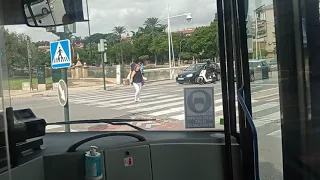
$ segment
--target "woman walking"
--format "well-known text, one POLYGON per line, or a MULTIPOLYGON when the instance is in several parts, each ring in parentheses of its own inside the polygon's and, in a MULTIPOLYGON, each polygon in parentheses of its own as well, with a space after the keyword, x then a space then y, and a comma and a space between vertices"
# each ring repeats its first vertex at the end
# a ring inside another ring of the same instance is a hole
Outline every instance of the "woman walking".
POLYGON ((135 89, 135 102, 141 102, 140 99, 140 94, 143 83, 143 77, 140 69, 140 65, 138 64, 137 63, 133 72, 132 70, 130 81, 131 85, 132 83, 135 89))

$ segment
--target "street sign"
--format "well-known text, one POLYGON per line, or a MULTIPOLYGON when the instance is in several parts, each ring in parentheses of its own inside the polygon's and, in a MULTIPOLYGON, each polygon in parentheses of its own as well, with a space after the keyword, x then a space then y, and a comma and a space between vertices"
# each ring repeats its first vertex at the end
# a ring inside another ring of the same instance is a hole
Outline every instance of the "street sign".
POLYGON ((185 88, 184 91, 184 97, 185 119, 185 128, 215 128, 215 112, 214 105, 215 107, 214 100, 214 88, 212 87, 199 87, 197 88, 185 88))
POLYGON ((51 61, 51 65, 53 69, 66 68, 70 67, 72 63, 71 48, 70 41, 68 40, 60 40, 62 41, 51 42, 50 45, 51 61))
POLYGON ((58 99, 61 106, 66 106, 66 105, 68 101, 68 92, 67 85, 65 81, 61 79, 58 83, 58 99))

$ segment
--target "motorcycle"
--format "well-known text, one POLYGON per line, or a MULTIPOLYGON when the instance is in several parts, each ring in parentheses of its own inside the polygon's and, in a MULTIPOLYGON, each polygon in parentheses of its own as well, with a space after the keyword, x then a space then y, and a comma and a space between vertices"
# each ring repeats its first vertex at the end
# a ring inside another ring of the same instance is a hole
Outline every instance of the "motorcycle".
POLYGON ((201 85, 203 84, 210 83, 214 83, 215 85, 216 81, 216 76, 214 72, 208 76, 208 79, 206 75, 207 75, 207 69, 203 69, 203 71, 202 69, 198 77, 197 78, 197 83, 201 85))

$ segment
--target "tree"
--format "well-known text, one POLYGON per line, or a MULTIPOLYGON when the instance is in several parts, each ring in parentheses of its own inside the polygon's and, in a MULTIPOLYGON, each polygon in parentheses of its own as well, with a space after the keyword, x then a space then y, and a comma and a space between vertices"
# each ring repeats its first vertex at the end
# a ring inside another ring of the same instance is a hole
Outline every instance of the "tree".
MULTIPOLYGON (((123 26, 117 26, 116 28, 115 26, 113 30, 115 34, 119 36, 119 42, 121 41, 122 33, 123 35, 126 31, 125 27, 123 26)), ((122 64, 124 63, 123 54, 123 49, 120 45, 121 60, 122 64)))
POLYGON ((218 56, 218 50, 219 52, 218 45, 218 27, 217 22, 212 22, 209 26, 205 26, 197 28, 191 36, 189 42, 188 40, 188 44, 191 48, 191 52, 197 57, 199 57, 199 53, 202 52, 201 58, 214 58, 218 56))
POLYGON ((168 51, 168 42, 167 37, 165 33, 160 33, 162 34, 158 34, 152 41, 151 45, 149 45, 149 51, 155 54, 160 54, 167 53, 168 51))
POLYGON ((261 49, 261 56, 262 58, 266 58, 268 55, 268 51, 264 49, 261 49))
POLYGON ((27 57, 28 57, 27 53, 27 40, 28 36, 24 34, 19 34, 15 32, 9 32, 7 29, 5 32, 5 41, 6 51, 6 55, 8 66, 9 73, 13 71, 13 69, 18 68, 23 68, 27 66, 28 62, 27 57))
POLYGON ((149 55, 150 53, 150 51, 148 49, 150 45, 152 42, 151 34, 142 34, 140 37, 133 40, 133 50, 134 52, 133 57, 134 59, 138 59, 140 56, 145 55, 149 55))
MULTIPOLYGON (((153 42, 155 38, 156 27, 162 26, 158 23, 160 22, 158 18, 153 17, 151 18, 147 18, 144 23, 144 25, 145 25, 147 29, 151 29, 151 31, 153 42)), ((154 56, 155 66, 157 65, 157 51, 152 51, 154 52, 154 56)))
MULTIPOLYGON (((22 68, 26 68, 29 66, 28 61, 28 52, 27 43, 29 38, 30 40, 30 37, 22 33, 10 32, 6 29, 5 34, 6 56, 8 67, 9 75, 12 76, 15 69, 22 68)), ((32 43, 29 44, 29 49, 31 53, 31 57, 30 60, 32 69, 36 68, 37 66, 45 64, 45 65, 49 65, 51 64, 49 51, 39 49, 39 46, 48 45, 48 42, 44 41, 40 42, 32 43)))

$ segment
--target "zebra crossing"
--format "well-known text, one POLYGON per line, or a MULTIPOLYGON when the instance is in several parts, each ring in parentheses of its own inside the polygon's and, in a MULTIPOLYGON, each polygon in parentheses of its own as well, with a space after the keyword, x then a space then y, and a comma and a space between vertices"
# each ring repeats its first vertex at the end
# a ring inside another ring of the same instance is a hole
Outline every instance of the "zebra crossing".
MULTIPOLYGON (((133 114, 140 117, 149 118, 160 120, 166 120, 184 122, 184 96, 183 92, 185 87, 199 87, 199 85, 189 85, 167 84, 162 85, 156 85, 143 87, 141 94, 141 98, 142 102, 134 102, 134 89, 127 88, 119 89, 111 91, 95 90, 88 92, 84 92, 80 94, 69 94, 69 101, 70 105, 81 105, 99 108, 108 108, 116 111, 120 111, 126 114, 133 114)), ((251 88, 252 94, 252 109, 254 122, 257 128, 261 127, 269 123, 278 123, 280 118, 280 109, 279 105, 278 88, 274 86, 267 86, 255 85, 253 84, 251 88)), ((220 84, 214 84, 215 94, 214 93, 215 102, 216 124, 220 124, 220 119, 223 118, 222 93, 220 84)), ((43 99, 50 100, 56 99, 56 97, 43 97, 43 99)), ((278 136, 279 132, 271 133, 268 136, 278 136)), ((237 102, 235 106, 239 106, 237 102)), ((151 127, 150 123, 147 127, 151 127)))

